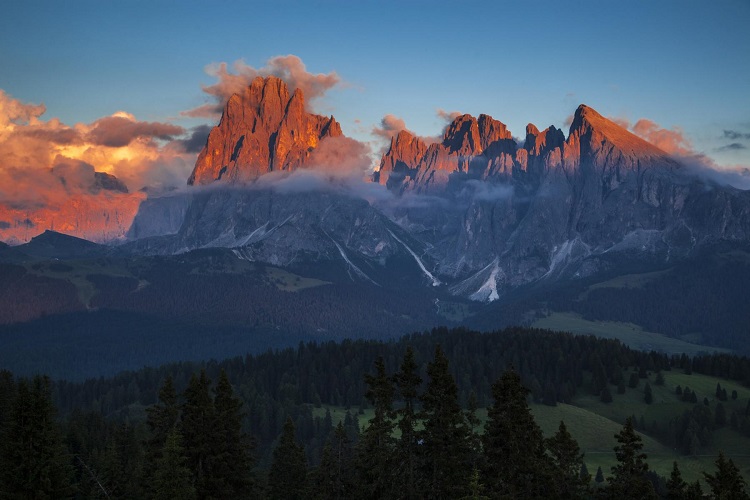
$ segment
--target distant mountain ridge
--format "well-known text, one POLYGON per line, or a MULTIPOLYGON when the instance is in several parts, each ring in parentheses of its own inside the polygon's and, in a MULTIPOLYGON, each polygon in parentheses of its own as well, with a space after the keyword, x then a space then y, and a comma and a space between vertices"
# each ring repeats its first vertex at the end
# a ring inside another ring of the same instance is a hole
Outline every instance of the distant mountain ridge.
POLYGON ((685 258, 703 246, 722 241, 750 241, 750 193, 698 179, 670 155, 584 105, 577 108, 567 137, 553 125, 542 131, 529 123, 523 145, 518 145, 505 125, 488 115, 456 117, 447 127, 441 142, 429 144, 405 130, 396 134, 371 179, 395 195, 365 202, 356 189, 331 187, 321 192, 313 188, 299 192, 278 192, 272 183, 261 187, 253 182, 268 172, 290 172, 303 167, 316 170, 306 162, 321 142, 343 135, 336 119, 307 113, 300 89, 290 94, 282 79, 257 77, 243 92, 230 98, 196 163, 190 184, 212 185, 210 189, 187 195, 188 201, 179 203, 154 200, 135 220, 130 236, 148 236, 123 246, 126 251, 149 254, 173 254, 206 247, 234 248, 244 258, 283 266, 333 263, 347 269, 354 280, 381 284, 383 275, 394 275, 393 263, 399 261, 399 271, 422 276, 423 285, 445 284, 453 295, 489 302, 520 286, 591 276, 611 268, 616 256, 650 265, 685 258))

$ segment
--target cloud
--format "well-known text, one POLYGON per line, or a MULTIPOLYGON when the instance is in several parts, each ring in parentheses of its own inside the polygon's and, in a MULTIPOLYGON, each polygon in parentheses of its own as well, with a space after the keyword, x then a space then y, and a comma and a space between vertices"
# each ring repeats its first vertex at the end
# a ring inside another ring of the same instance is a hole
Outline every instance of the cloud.
POLYGON ((750 168, 742 166, 719 167, 713 160, 702 154, 693 154, 686 156, 680 156, 676 157, 688 172, 702 179, 711 181, 723 186, 729 186, 744 190, 750 190, 750 168))
POLYGON ((464 189, 462 194, 467 195, 473 199, 481 201, 496 201, 509 198, 513 196, 514 190, 513 186, 509 184, 497 184, 489 182, 476 180, 468 180, 463 183, 464 189))
POLYGON ((436 115, 442 120, 448 123, 452 122, 456 118, 462 115, 462 113, 457 111, 448 111, 438 108, 436 111, 436 115))
POLYGON ((122 147, 128 145, 138 138, 155 138, 165 140, 170 140, 185 133, 182 127, 167 123, 151 122, 138 122, 133 115, 119 111, 113 115, 96 120, 91 126, 86 136, 86 141, 93 144, 111 147, 122 147))
POLYGON ((188 134, 183 128, 169 123, 139 121, 129 113, 119 112, 89 123, 65 124, 56 118, 40 119, 46 110, 43 104, 26 104, 0 90, 0 219, 7 222, 8 227, 0 228, 0 239, 21 242, 46 229, 53 229, 84 237, 98 239, 123 236, 145 195, 138 191, 145 186, 161 189, 183 185, 195 162, 192 144, 205 130, 194 129, 188 134), (25 220, 33 221, 31 226, 25 220))
POLYGON ((692 153, 692 144, 679 127, 674 127, 670 129, 661 128, 657 123, 647 119, 640 119, 633 125, 632 130, 635 134, 648 141, 669 154, 678 155, 688 155, 692 153))
POLYGON ((727 139, 734 140, 750 140, 750 133, 745 133, 733 130, 723 130, 723 137, 727 139))
POLYGON ((212 127, 208 125, 200 125, 193 128, 188 138, 178 141, 186 153, 198 153, 205 147, 209 133, 211 132, 212 127))
POLYGON ((343 82, 336 72, 322 73, 315 74, 307 71, 305 64, 298 56, 292 55, 271 57, 264 67, 258 68, 251 66, 239 59, 232 64, 232 71, 228 70, 229 66, 226 62, 209 64, 206 68, 206 73, 219 80, 215 84, 202 87, 204 92, 212 98, 213 102, 183 112, 180 114, 187 117, 210 118, 215 118, 220 115, 228 99, 234 94, 240 92, 252 82, 256 77, 275 76, 285 81, 291 90, 299 89, 303 91, 306 98, 306 105, 322 96, 328 91, 343 82))
POLYGON ((405 121, 401 118, 392 114, 386 114, 381 120, 379 126, 374 126, 371 133, 377 137, 389 140, 399 134, 399 132, 404 130, 414 135, 414 133, 408 130, 406 126, 405 121))
POLYGON ((722 152, 725 151, 730 151, 743 150, 748 149, 747 146, 737 142, 732 143, 728 144, 727 145, 716 148, 716 151, 722 152))
POLYGON ((330 175, 340 177, 347 177, 352 176, 361 178, 372 166, 372 161, 370 155, 371 151, 368 145, 351 138, 341 136, 327 138, 321 141, 311 154, 306 165, 311 169, 330 175))
POLYGON ((5 128, 11 124, 26 124, 34 121, 46 112, 46 107, 42 104, 37 105, 24 103, 11 97, 4 91, 0 88, 0 127, 5 128))

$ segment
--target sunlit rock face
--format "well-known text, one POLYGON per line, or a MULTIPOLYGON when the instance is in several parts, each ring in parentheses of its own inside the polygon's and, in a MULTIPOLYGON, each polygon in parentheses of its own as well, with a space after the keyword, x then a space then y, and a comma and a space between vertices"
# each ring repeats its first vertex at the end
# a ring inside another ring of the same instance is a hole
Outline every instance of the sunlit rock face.
POLYGON ((333 118, 308 113, 305 108, 304 96, 301 89, 297 89, 290 95, 287 85, 278 78, 270 76, 265 78, 258 77, 240 93, 234 94, 226 104, 220 123, 211 131, 205 147, 198 156, 195 168, 188 181, 192 185, 206 185, 218 180, 234 182, 250 181, 268 172, 295 170, 303 164, 322 139, 329 137, 340 137, 342 133, 339 123, 333 118))
POLYGON ((527 125, 524 144, 515 142, 503 124, 487 116, 458 116, 447 128, 441 143, 428 145, 405 130, 393 139, 373 179, 409 200, 422 193, 450 201, 428 206, 405 203, 395 211, 394 219, 426 240, 438 274, 454 281, 453 292, 480 300, 493 300, 506 289, 563 275, 581 276, 601 270, 600 257, 617 253, 637 253, 641 260, 677 259, 693 252, 703 244, 722 240, 739 241, 750 239, 750 193, 707 183, 688 173, 673 157, 604 117, 588 106, 581 105, 576 112, 567 137, 553 126, 541 131, 532 124, 527 125))

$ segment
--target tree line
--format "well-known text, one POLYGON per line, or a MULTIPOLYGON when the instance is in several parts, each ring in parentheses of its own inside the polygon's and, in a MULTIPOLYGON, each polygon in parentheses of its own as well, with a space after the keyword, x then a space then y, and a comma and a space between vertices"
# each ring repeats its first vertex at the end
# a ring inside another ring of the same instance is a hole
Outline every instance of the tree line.
MULTIPOLYGON (((529 391, 514 368, 506 369, 491 387, 491 401, 483 427, 476 416, 476 398, 471 397, 466 409, 459 403, 458 386, 440 344, 424 368, 427 379, 423 381, 413 348, 408 345, 396 370, 389 374, 383 357, 377 357, 364 379, 365 397, 372 407, 373 418, 353 432, 340 422, 327 438, 316 466, 310 467, 292 419, 287 418, 275 443, 269 467, 256 467, 254 438, 242 428, 243 406, 223 370, 213 385, 204 370, 192 375, 185 390, 179 395, 171 378, 165 378, 156 403, 148 407, 144 433, 122 424, 109 428, 105 420, 89 421, 88 425, 61 425, 56 419, 49 378, 16 381, 6 372, 0 377, 1 397, 0 495, 4 498, 129 498, 183 499, 424 498, 703 498, 702 483, 685 483, 676 462, 668 481, 650 472, 642 442, 630 417, 617 434, 616 461, 603 485, 594 488, 578 445, 562 421, 553 437, 545 439, 528 406, 529 391)), ((720 454, 713 473, 704 473, 705 485, 714 498, 748 498, 745 482, 734 463, 720 454)))

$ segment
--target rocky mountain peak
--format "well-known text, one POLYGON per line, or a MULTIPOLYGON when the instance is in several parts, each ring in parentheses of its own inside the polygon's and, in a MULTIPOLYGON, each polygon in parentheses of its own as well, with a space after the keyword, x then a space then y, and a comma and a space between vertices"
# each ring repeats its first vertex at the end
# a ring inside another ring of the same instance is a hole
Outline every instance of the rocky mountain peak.
POLYGON ((193 172, 188 180, 188 184, 207 184, 219 180, 234 182, 250 181, 268 172, 280 170, 294 170, 301 167, 323 138, 343 136, 341 128, 334 118, 317 115, 306 111, 304 95, 301 89, 296 89, 291 95, 285 81, 273 76, 257 77, 241 92, 232 95, 225 105, 220 122, 210 133, 206 145, 199 155, 193 172))
POLYGON ((610 148, 618 149, 625 155, 652 158, 668 158, 669 155, 657 147, 632 133, 623 127, 601 115, 591 107, 581 104, 577 109, 570 127, 568 144, 582 144, 585 150, 589 148, 593 151, 610 148))
POLYGON ((443 140, 443 144, 450 152, 465 155, 476 155, 480 154, 498 140, 513 138, 507 129, 506 125, 486 114, 481 114, 478 119, 468 114, 464 114, 455 118, 446 129, 443 140))

